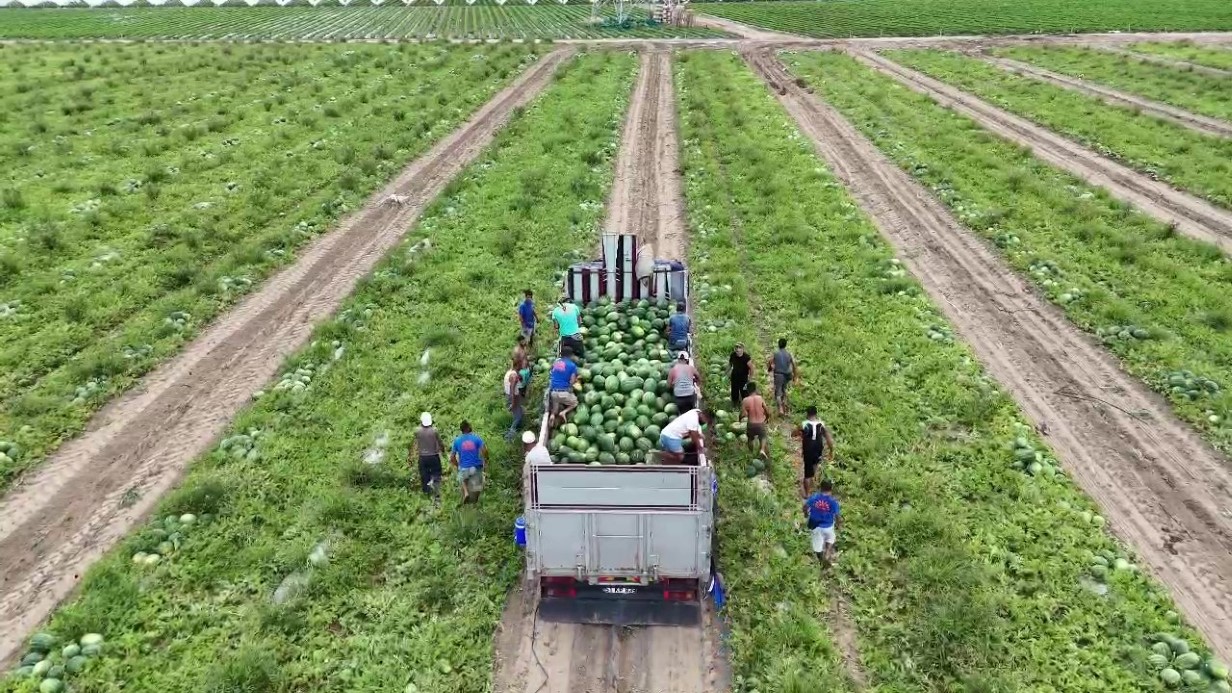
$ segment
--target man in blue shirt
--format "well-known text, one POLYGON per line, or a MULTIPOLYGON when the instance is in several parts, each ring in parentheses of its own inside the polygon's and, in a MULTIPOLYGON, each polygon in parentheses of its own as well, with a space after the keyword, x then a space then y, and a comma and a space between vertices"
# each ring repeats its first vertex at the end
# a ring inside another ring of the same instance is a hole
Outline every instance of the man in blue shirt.
POLYGON ((578 378, 578 368, 572 358, 573 352, 571 348, 566 346, 561 351, 561 356, 552 363, 549 372, 549 403, 551 415, 555 423, 564 424, 569 413, 578 407, 578 400, 573 391, 573 387, 578 378))
POLYGON ((812 548, 824 569, 830 565, 834 559, 836 540, 836 531, 840 521, 840 504, 832 494, 832 482, 827 478, 820 483, 820 491, 812 495, 806 500, 803 507, 810 531, 812 548))
POLYGON ((468 421, 463 421, 460 426, 461 434, 452 442, 450 458, 451 463, 458 471, 458 478, 463 494, 462 503, 477 501, 483 488, 484 466, 488 458, 488 451, 482 438, 474 434, 468 421))
POLYGON ((691 321, 686 312, 685 302, 678 302, 675 313, 669 317, 666 327, 669 350, 674 351, 681 351, 687 348, 691 325, 691 321))
POLYGON ((524 339, 527 346, 533 346, 534 337, 537 324, 537 315, 535 309, 532 290, 526 289, 524 292, 524 300, 518 304, 518 316, 521 329, 521 335, 524 339))
POLYGON ((561 347, 570 347, 575 355, 584 356, 584 348, 580 332, 580 309, 566 295, 561 297, 558 305, 552 310, 551 317, 558 327, 561 347))

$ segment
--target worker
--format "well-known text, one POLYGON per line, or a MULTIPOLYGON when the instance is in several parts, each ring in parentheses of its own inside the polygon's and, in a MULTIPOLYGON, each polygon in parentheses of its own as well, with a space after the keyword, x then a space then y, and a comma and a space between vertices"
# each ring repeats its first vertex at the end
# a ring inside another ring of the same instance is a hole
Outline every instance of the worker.
POLYGON ((746 394, 746 390, 751 373, 751 357, 745 350, 744 343, 737 343, 729 357, 729 375, 731 386, 731 401, 734 406, 740 406, 746 394))
POLYGON ((767 363, 767 369, 773 379, 775 401, 780 415, 786 415, 788 410, 787 387, 789 382, 799 384, 799 370, 793 355, 787 351, 787 342, 786 338, 779 338, 778 343, 778 350, 771 355, 767 363))
POLYGON ((422 492, 426 495, 438 495, 442 474, 441 456, 444 446, 438 431, 434 426, 432 417, 429 412, 422 412, 421 417, 421 426, 415 431, 412 455, 417 453, 422 492))
POLYGON ((506 400, 507 408, 511 415, 512 419, 511 425, 505 436, 505 440, 513 440, 521 426, 524 413, 524 393, 522 385, 521 364, 514 362, 504 375, 503 382, 503 390, 506 400))
POLYGON ((693 408, 681 414, 671 421, 662 429, 659 442, 663 449, 657 453, 662 464, 678 464, 683 462, 685 457, 684 444, 686 437, 693 442, 696 452, 700 454, 704 449, 702 433, 702 426, 709 423, 713 417, 711 412, 693 408))
POLYGON ((562 350, 566 346, 571 348, 573 352, 579 356, 584 356, 584 348, 580 334, 580 310, 567 295, 562 295, 557 306, 553 309, 551 316, 558 328, 562 350))
POLYGON ((807 408, 806 419, 802 424, 800 428, 793 432, 793 437, 800 439, 802 443, 803 472, 802 485, 803 496, 808 497, 811 493, 812 480, 815 476, 817 467, 824 454, 827 461, 833 463, 833 441, 829 430, 825 423, 818 418, 817 407, 811 405, 807 408))
POLYGON ((524 433, 522 440, 527 462, 532 465, 548 465, 552 464, 550 453, 545 445, 537 443, 535 434, 531 430, 524 433))
POLYGON ((517 338, 511 355, 514 369, 519 369, 525 366, 529 365, 530 359, 527 338, 521 334, 517 338))
POLYGON ((738 421, 747 421, 746 435, 749 449, 753 451, 754 445, 758 445, 758 455, 763 459, 768 459, 768 443, 767 424, 770 413, 767 405, 758 391, 755 383, 749 383, 747 387, 748 395, 742 400, 738 421))
POLYGON ((549 374, 549 406, 551 419, 561 424, 566 423, 567 415, 578 407, 578 400, 572 388, 578 379, 578 367, 572 358, 573 354, 571 347, 566 346, 561 349, 561 355, 552 363, 549 374))
POLYGON ((665 327, 669 350, 674 351, 687 350, 691 325, 691 321, 686 312, 686 304, 681 300, 676 307, 676 312, 670 316, 665 327))
POLYGON ((461 434, 454 439, 451 449, 451 464, 458 470, 458 479, 461 487, 463 503, 477 502, 484 486, 484 467, 488 459, 488 450, 482 438, 473 433, 468 420, 460 423, 461 434))
POLYGON ((532 290, 528 288, 524 290, 524 297, 518 306, 518 317, 521 330, 521 336, 528 347, 533 345, 538 318, 535 309, 532 290))
POLYGON ((841 522, 839 501, 833 496, 832 482, 828 479, 823 479, 820 484, 820 491, 808 497, 804 504, 804 511, 810 532, 812 549, 824 570, 832 563, 835 557, 837 530, 841 522))
POLYGON ((669 371, 667 378, 667 383, 674 396, 678 411, 683 412, 695 408, 697 404, 697 393, 702 383, 702 376, 696 367, 690 362, 688 353, 680 350, 676 362, 669 371))

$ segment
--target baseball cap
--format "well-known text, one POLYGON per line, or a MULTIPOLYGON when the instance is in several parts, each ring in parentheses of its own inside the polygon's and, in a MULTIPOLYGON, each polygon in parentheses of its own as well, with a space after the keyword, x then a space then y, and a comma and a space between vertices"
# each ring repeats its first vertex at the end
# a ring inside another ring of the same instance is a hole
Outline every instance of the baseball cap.
POLYGON ((421 415, 421 424, 426 427, 428 426, 432 426, 433 422, 431 414, 427 412, 423 412, 421 415))
POLYGON ((685 351, 680 351, 678 354, 678 360, 688 360, 689 356, 687 352, 685 351))
POLYGON ((525 444, 529 444, 535 442, 536 438, 535 433, 531 431, 525 431, 522 436, 522 442, 525 444))

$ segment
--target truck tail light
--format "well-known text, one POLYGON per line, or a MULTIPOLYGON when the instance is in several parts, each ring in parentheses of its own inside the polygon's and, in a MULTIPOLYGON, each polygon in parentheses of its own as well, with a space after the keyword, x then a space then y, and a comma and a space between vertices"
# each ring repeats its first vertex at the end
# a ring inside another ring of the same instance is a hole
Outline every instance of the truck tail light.
POLYGON ((571 577, 543 577, 541 580, 541 597, 575 598, 577 594, 576 581, 571 577))
POLYGON ((698 601, 698 584, 697 580, 691 579, 673 579, 669 578, 662 581, 663 597, 665 601, 698 601))

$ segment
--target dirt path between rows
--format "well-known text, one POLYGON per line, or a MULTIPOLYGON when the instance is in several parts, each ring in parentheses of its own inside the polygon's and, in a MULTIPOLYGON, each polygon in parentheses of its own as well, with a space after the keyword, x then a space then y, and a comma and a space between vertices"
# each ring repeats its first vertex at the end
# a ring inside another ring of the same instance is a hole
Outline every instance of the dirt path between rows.
POLYGON ((1130 107, 1148 115, 1169 121, 1205 135, 1228 138, 1232 136, 1232 123, 1218 119, 1193 113, 1167 104, 1147 99, 1091 82, 1048 70, 1020 61, 986 55, 978 55, 984 60, 1009 72, 1033 78, 1097 98, 1110 105, 1130 107))
POLYGON ((17 652, 26 634, 39 623, 73 590, 84 571, 154 507, 160 496, 177 482, 190 461, 207 450, 233 417, 277 371, 285 358, 304 345, 316 323, 331 315, 357 284, 403 237, 429 203, 461 169, 480 154, 518 107, 526 104, 546 86, 572 50, 562 48, 543 57, 475 113, 469 121, 412 164, 338 228, 315 241, 295 264, 285 269, 204 332, 177 357, 154 370, 138 387, 109 404, 93 419, 86 433, 60 448, 40 470, 5 497, 0 518, 0 663, 17 652), (404 205, 384 201, 391 193, 408 196, 404 205))
POLYGON ((1032 122, 1007 112, 951 86, 893 62, 873 52, 851 51, 852 55, 864 64, 892 78, 912 90, 930 97, 939 104, 968 117, 998 136, 1029 149, 1040 159, 1105 190, 1162 222, 1174 224, 1177 230, 1195 239, 1216 245, 1232 256, 1232 213, 1112 161, 1032 122))
POLYGON ((1142 53, 1112 45, 1095 43, 1090 45, 1104 51, 1128 57, 1139 62, 1151 63, 1185 71, 1190 71, 1217 77, 1232 77, 1232 71, 1152 54, 1142 53))
MULTIPOLYGON (((511 594, 495 642, 493 682, 495 693, 721 693, 729 689, 727 668, 720 646, 720 625, 707 602, 702 624, 697 627, 619 627, 545 622, 538 618, 533 585, 527 593, 524 586, 511 594)), ((684 259, 686 237, 671 55, 664 51, 642 52, 639 74, 623 125, 605 230, 635 235, 654 245, 656 257, 684 259)))
POLYGON ((770 30, 713 15, 696 12, 694 18, 694 22, 696 26, 724 31, 741 38, 763 41, 790 40, 796 40, 804 37, 770 30))
POLYGON ((830 106, 798 87, 789 71, 768 51, 749 57, 756 71, 775 87, 778 97, 830 167, 843 182, 991 374, 997 378, 1046 437, 1071 477, 1102 507, 1114 533, 1136 549, 1146 568, 1168 588, 1187 618, 1222 658, 1232 657, 1232 515, 1226 508, 1232 487, 1232 462, 1205 444, 1190 427, 1172 416, 1168 404, 1123 370, 1111 355, 1079 330, 970 231, 959 224, 943 206, 830 106))
POLYGON ((605 229, 610 232, 634 234, 644 243, 651 244, 658 258, 684 260, 685 226, 683 196, 679 168, 679 146, 676 135, 676 121, 671 54, 665 51, 642 52, 639 76, 624 125, 605 229))

